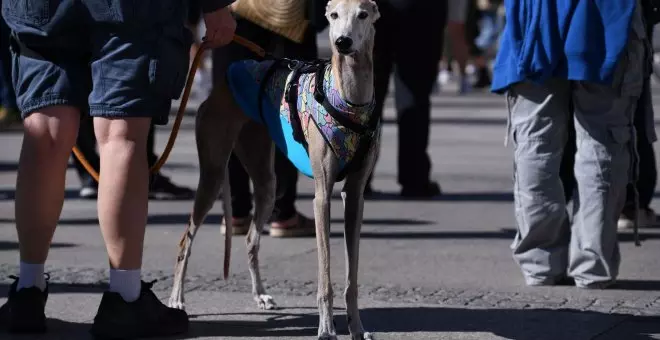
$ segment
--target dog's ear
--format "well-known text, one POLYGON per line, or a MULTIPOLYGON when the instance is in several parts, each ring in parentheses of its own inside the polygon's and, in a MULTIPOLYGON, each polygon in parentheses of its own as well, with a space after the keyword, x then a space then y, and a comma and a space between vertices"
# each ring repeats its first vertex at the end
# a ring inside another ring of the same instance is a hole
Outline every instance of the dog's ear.
POLYGON ((372 22, 376 22, 380 17, 380 13, 376 1, 372 0, 369 0, 370 7, 371 5, 372 7, 372 22))

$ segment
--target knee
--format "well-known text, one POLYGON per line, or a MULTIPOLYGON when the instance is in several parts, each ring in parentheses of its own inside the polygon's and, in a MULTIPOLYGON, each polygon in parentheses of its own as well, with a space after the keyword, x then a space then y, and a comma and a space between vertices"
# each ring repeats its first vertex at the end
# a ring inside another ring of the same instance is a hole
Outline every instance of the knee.
POLYGON ((98 145, 101 153, 109 153, 115 155, 123 155, 146 154, 147 150, 147 142, 151 121, 149 118, 108 119, 102 118, 95 118, 94 127, 98 145))
POLYGON ((43 157, 68 159, 72 148, 75 144, 77 136, 79 124, 79 113, 74 107, 60 106, 52 106, 31 114, 24 119, 24 146, 30 150, 30 153, 43 157))

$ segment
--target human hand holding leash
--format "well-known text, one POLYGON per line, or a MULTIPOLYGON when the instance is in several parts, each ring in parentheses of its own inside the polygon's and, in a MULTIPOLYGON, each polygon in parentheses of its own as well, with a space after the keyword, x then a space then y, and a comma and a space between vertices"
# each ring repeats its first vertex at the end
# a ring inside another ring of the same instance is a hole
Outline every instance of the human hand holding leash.
POLYGON ((203 40, 205 45, 209 48, 215 48, 224 46, 230 43, 233 39, 236 28, 236 22, 229 8, 227 7, 211 12, 204 14, 204 20, 206 28, 206 32, 203 40))

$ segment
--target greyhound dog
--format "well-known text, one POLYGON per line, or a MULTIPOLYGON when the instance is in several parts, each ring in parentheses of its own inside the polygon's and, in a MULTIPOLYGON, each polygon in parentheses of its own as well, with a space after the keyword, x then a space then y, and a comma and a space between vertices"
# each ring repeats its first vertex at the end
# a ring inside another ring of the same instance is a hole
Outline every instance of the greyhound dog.
MULTIPOLYGON (((195 234, 212 207, 222 186, 225 217, 231 217, 230 190, 227 179, 227 162, 233 150, 252 179, 254 189, 255 211, 246 239, 253 298, 260 309, 274 309, 276 303, 263 287, 259 269, 258 253, 264 225, 273 209, 275 200, 274 145, 284 152, 302 173, 314 179, 315 187, 314 209, 318 255, 318 296, 319 322, 318 339, 337 339, 333 318, 333 293, 330 276, 330 204, 334 183, 346 179, 341 194, 344 207, 345 223, 346 288, 344 292, 349 330, 353 340, 374 339, 363 329, 358 309, 358 269, 359 245, 364 203, 363 193, 367 179, 374 166, 380 138, 380 120, 372 114, 374 105, 373 50, 375 32, 374 23, 381 16, 374 0, 330 0, 326 9, 333 55, 329 61, 304 62, 286 59, 261 61, 243 60, 232 63, 225 73, 226 82, 220 82, 200 106, 196 119, 196 138, 200 170, 200 176, 191 217, 179 245, 173 288, 169 302, 170 307, 184 309, 183 282, 195 234)), ((225 278, 228 270, 232 228, 225 228, 225 278)))

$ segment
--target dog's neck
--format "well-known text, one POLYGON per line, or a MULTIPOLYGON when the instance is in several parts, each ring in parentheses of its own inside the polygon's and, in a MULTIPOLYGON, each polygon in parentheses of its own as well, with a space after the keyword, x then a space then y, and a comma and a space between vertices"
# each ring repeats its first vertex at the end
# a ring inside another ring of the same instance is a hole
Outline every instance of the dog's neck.
POLYGON ((342 99, 349 103, 357 105, 365 105, 371 103, 374 93, 373 58, 372 57, 371 48, 367 51, 359 51, 349 55, 342 55, 333 50, 333 55, 331 60, 332 66, 332 73, 342 99))

